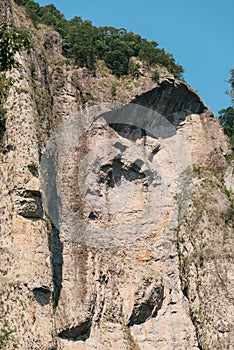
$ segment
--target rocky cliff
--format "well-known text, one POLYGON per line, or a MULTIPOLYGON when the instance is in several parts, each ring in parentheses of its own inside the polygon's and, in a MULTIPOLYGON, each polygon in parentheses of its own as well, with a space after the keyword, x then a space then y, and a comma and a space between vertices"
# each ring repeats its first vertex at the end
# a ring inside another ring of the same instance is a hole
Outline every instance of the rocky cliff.
POLYGON ((6 0, 2 4, 0 15, 16 26, 29 29, 34 47, 17 55, 18 66, 6 74, 12 81, 5 104, 6 114, 6 130, 1 140, 0 167, 0 235, 1 239, 0 288, 0 347, 7 349, 37 350, 94 349, 139 350, 160 349, 231 349, 234 343, 233 324, 233 193, 233 171, 225 160, 229 147, 218 122, 197 95, 185 82, 175 79, 161 68, 159 83, 152 82, 150 70, 142 64, 140 78, 114 78, 102 62, 98 62, 96 78, 84 68, 73 67, 62 55, 60 35, 43 25, 36 29, 21 8, 6 0), (110 90, 113 83, 116 87, 116 95, 110 90))

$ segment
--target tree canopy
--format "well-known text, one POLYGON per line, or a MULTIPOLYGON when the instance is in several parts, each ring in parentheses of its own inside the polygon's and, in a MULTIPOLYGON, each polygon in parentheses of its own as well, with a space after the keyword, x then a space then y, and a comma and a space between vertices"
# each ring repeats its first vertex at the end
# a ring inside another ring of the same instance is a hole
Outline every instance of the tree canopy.
POLYGON ((60 33, 63 40, 63 54, 68 58, 74 59, 75 64, 80 66, 89 68, 91 71, 95 71, 95 64, 97 59, 103 59, 114 75, 119 76, 130 74, 132 69, 130 58, 134 56, 143 61, 150 66, 154 66, 157 64, 164 66, 176 77, 180 77, 184 71, 181 65, 176 64, 175 60, 171 54, 166 53, 164 49, 159 49, 157 41, 149 41, 143 38, 138 34, 132 32, 128 32, 125 28, 117 28, 109 26, 99 27, 94 26, 91 21, 83 19, 77 16, 70 20, 66 20, 63 14, 58 11, 54 5, 41 6, 32 0, 14 0, 19 5, 23 5, 34 24, 43 23, 53 28, 60 33))
POLYGON ((219 113, 219 118, 224 130, 224 133, 229 137, 233 152, 234 150, 234 67, 231 71, 231 76, 229 82, 231 88, 230 91, 226 92, 230 95, 232 105, 225 109, 220 110, 219 113))

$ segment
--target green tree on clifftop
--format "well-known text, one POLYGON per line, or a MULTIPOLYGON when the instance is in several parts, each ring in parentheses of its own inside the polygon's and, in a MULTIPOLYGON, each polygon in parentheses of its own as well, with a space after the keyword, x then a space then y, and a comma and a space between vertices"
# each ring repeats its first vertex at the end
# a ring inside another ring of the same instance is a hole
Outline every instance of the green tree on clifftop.
POLYGON ((229 138, 232 149, 234 152, 234 69, 232 69, 231 72, 231 76, 229 82, 231 87, 230 91, 227 92, 229 96, 230 94, 232 105, 229 107, 225 109, 220 110, 219 113, 219 118, 224 130, 224 132, 229 138))
POLYGON ((26 11, 36 27, 40 23, 44 23, 59 32, 63 40, 63 54, 67 57, 73 59, 76 64, 82 67, 86 66, 90 70, 95 72, 95 64, 97 59, 101 59, 105 61, 107 67, 111 69, 112 73, 119 77, 123 75, 131 74, 131 62, 130 58, 134 56, 145 62, 149 66, 163 65, 171 73, 176 77, 180 77, 184 71, 182 67, 176 63, 172 55, 168 53, 163 49, 159 49, 156 41, 149 41, 143 38, 138 34, 132 32, 128 32, 125 28, 117 28, 108 26, 102 27, 94 27, 91 21, 84 20, 80 17, 75 17, 69 21, 65 19, 63 14, 58 11, 54 5, 41 6, 32 0, 14 0, 17 4, 25 7, 26 11))

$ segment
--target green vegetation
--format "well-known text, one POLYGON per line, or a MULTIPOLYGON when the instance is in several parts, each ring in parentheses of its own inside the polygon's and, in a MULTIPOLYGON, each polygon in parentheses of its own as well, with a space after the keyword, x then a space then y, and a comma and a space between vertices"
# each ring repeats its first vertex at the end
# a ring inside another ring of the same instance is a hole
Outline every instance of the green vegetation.
POLYGON ((13 28, 8 24, 9 23, 4 22, 0 23, 0 72, 4 72, 10 69, 14 66, 15 62, 14 55, 15 57, 16 52, 18 52, 22 49, 24 48, 28 48, 30 45, 30 39, 28 33, 25 31, 14 28, 13 28))
POLYGON ((11 27, 7 22, 2 22, 0 25, 0 140, 5 132, 5 115, 6 111, 3 107, 3 103, 4 103, 8 94, 9 86, 12 84, 10 79, 7 80, 5 76, 6 71, 11 69, 16 64, 14 56, 19 51, 24 48, 29 48, 30 44, 30 40, 29 36, 27 32, 11 27))
MULTIPOLYGON (((214 169, 202 166, 198 166, 194 164, 193 167, 193 174, 207 183, 206 187, 208 187, 208 184, 212 185, 212 187, 218 186, 218 187, 221 191, 227 198, 229 202, 229 205, 227 209, 226 208, 224 212, 221 213, 222 220, 223 218, 225 222, 227 224, 233 225, 234 221, 234 200, 232 191, 227 188, 223 181, 222 173, 221 175, 214 169)), ((207 199, 206 197, 203 204, 201 202, 200 206, 202 207, 202 205, 206 203, 207 199)), ((218 216, 216 216, 216 221, 218 218, 218 216)), ((205 210, 204 207, 203 210, 205 210)))
POLYGON ((219 118, 224 130, 224 132, 229 138, 233 150, 234 152, 234 110, 233 106, 230 106, 229 108, 223 109, 219 111, 219 118))
POLYGON ((86 67, 95 74, 95 64, 97 59, 104 60, 108 68, 118 77, 129 74, 133 74, 138 71, 137 67, 133 65, 130 59, 132 57, 136 57, 143 61, 150 66, 160 65, 165 66, 175 77, 180 77, 184 71, 180 65, 176 64, 172 55, 168 53, 163 49, 159 49, 156 41, 148 41, 137 34, 130 32, 123 28, 119 29, 107 26, 103 27, 97 27, 93 26, 91 21, 82 19, 81 17, 75 17, 69 21, 65 19, 63 14, 58 11, 54 5, 41 6, 32 0, 14 0, 19 5, 24 6, 28 14, 36 27, 40 23, 46 24, 59 32, 63 40, 63 52, 64 56, 74 60, 75 64, 82 67, 86 67))
POLYGON ((6 120, 5 116, 6 112, 4 108, 3 109, 3 104, 7 96, 10 84, 9 85, 9 81, 7 82, 5 77, 5 73, 4 72, 0 72, 0 141, 6 129, 5 126, 6 120))
POLYGON ((113 98, 116 96, 117 90, 116 85, 113 83, 111 87, 111 94, 113 98))
POLYGON ((226 92, 228 93, 227 94, 230 96, 232 105, 234 105, 234 67, 232 70, 231 68, 230 74, 231 72, 231 76, 229 80, 230 81, 228 81, 231 87, 231 90, 226 92))
POLYGON ((129 74, 133 76, 136 79, 138 79, 140 75, 140 73, 139 68, 140 68, 139 64, 135 63, 131 61, 130 60, 129 67, 129 74))
POLYGON ((128 326, 126 326, 123 322, 122 326, 123 332, 124 341, 125 340, 129 348, 129 349, 134 350, 140 350, 140 348, 136 341, 135 340, 132 334, 131 335, 131 331, 128 326))
POLYGON ((234 69, 232 69, 231 72, 231 77, 229 81, 231 88, 231 90, 227 92, 230 96, 232 105, 229 107, 225 109, 220 110, 219 113, 219 118, 224 130, 224 132, 227 136, 228 135, 233 152, 234 152, 234 69))
POLYGON ((17 346, 16 340, 12 334, 16 331, 12 330, 11 330, 6 327, 0 329, 0 349, 8 349, 9 347, 10 342, 11 343, 14 349, 15 348, 16 350, 17 346))
POLYGON ((225 221, 225 223, 232 223, 232 224, 234 228, 234 201, 232 200, 230 200, 230 205, 227 209, 223 214, 223 217, 225 221))
POLYGON ((160 75, 159 77, 159 73, 157 69, 155 69, 152 75, 152 79, 154 82, 158 82, 160 75))

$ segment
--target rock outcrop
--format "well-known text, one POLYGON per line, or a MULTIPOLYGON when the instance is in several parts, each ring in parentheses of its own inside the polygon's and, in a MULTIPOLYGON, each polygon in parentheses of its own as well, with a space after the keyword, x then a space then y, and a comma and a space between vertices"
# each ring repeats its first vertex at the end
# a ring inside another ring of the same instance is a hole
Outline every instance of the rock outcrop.
POLYGON ((98 62, 96 78, 84 68, 77 68, 68 64, 62 55, 60 34, 44 26, 35 28, 20 7, 5 1, 0 15, 9 16, 14 24, 30 30, 34 44, 29 53, 23 52, 17 56, 19 65, 7 74, 13 80, 5 106, 7 111, 6 130, 1 141, 0 168, 0 238, 1 242, 0 285, 0 328, 3 348, 29 350, 81 349, 92 350, 116 349, 120 350, 179 349, 231 349, 233 342, 233 242, 232 191, 224 185, 227 173, 229 188, 234 182, 225 157, 229 152, 227 141, 218 122, 197 95, 185 82, 173 79, 162 68, 158 84, 152 81, 150 71, 144 66, 138 80, 113 77, 102 62, 98 62), (117 87, 117 96, 111 96, 111 85, 114 81, 117 87))

